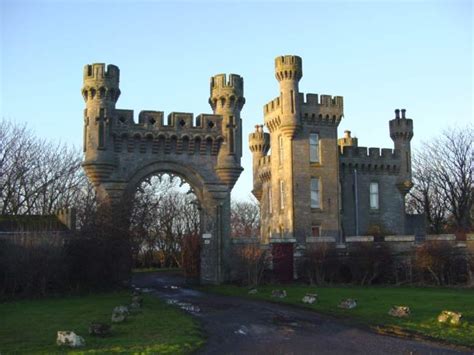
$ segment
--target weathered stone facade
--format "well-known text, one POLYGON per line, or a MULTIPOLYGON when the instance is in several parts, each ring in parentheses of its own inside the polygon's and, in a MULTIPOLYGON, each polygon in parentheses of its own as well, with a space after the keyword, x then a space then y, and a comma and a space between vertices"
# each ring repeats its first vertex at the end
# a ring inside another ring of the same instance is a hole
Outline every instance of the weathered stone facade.
POLYGON ((242 139, 240 111, 245 103, 242 78, 234 74, 220 74, 211 78, 209 102, 214 114, 201 114, 194 119, 191 113, 172 112, 165 120, 163 112, 155 111, 141 111, 137 123, 133 122, 133 110, 116 109, 116 103, 120 95, 119 80, 119 68, 113 65, 93 64, 84 67, 84 83, 82 92, 86 105, 84 112, 84 168, 88 177, 95 186, 100 200, 119 204, 126 196, 135 192, 138 185, 149 176, 158 173, 172 173, 180 176, 191 185, 200 203, 202 238, 201 261, 201 282, 206 283, 219 283, 227 278, 226 258, 230 245, 230 192, 241 172, 242 139))
POLYGON ((302 59, 297 56, 280 56, 275 59, 275 74, 280 86, 279 96, 264 106, 264 121, 269 133, 264 132, 263 126, 256 126, 256 130, 249 135, 249 144, 253 157, 254 194, 260 202, 261 216, 261 235, 263 243, 293 243, 296 257, 299 249, 304 249, 307 244, 322 241, 343 243, 346 237, 368 235, 373 233, 401 235, 406 233, 406 216, 404 206, 405 196, 412 186, 410 142, 413 135, 413 121, 405 116, 405 110, 395 110, 396 117, 389 122, 390 135, 394 143, 394 149, 384 149, 359 147, 357 139, 346 130, 344 138, 337 139, 337 128, 343 116, 343 97, 299 93, 298 84, 302 76, 302 59))

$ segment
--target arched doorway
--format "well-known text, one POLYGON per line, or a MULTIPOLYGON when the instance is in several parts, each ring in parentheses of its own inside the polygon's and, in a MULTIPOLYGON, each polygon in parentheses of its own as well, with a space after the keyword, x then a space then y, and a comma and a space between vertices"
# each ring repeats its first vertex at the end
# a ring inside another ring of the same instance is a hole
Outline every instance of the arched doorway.
POLYGON ((198 279, 200 267, 200 219, 201 210, 200 203, 193 189, 181 176, 169 173, 158 173, 148 177, 138 185, 133 199, 131 203, 130 224, 130 235, 132 250, 132 259, 135 267, 149 268, 153 267, 182 269, 185 276, 190 279, 198 279))

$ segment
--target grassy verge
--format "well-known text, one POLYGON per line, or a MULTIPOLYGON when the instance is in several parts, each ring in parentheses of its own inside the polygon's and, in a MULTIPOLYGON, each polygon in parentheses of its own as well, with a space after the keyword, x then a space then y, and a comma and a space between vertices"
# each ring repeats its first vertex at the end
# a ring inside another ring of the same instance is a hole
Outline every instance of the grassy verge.
POLYGON ((88 333, 88 326, 91 321, 98 321, 110 323, 112 309, 116 306, 130 303, 131 295, 127 292, 118 292, 90 295, 82 297, 70 297, 40 300, 12 302, 0 304, 0 354, 24 353, 31 354, 35 353, 48 354, 68 351, 75 354, 84 353, 143 353, 178 354, 191 352, 203 344, 203 338, 198 325, 192 318, 179 310, 167 305, 163 301, 148 295, 143 295, 144 300, 142 312, 132 315, 123 323, 113 325, 111 336, 104 338, 91 337, 88 333), (86 342, 86 346, 77 350, 59 348, 55 343, 57 330, 71 330, 84 337, 86 342))
POLYGON ((370 326, 380 331, 401 334, 416 334, 454 344, 474 347, 474 290, 438 288, 386 287, 312 287, 304 285, 264 286, 258 288, 258 293, 250 296, 247 288, 228 285, 206 287, 205 290, 225 295, 240 296, 256 299, 286 303, 306 307, 321 313, 345 317, 370 326), (463 324, 458 327, 454 327, 437 323, 437 317, 442 310, 451 310, 463 313, 463 324), (395 318, 388 315, 388 309, 394 305, 405 305, 411 308, 411 317, 403 319, 395 318), (336 306, 344 298, 355 298, 359 304, 355 309, 349 310, 341 309, 336 306), (302 298, 307 293, 316 293, 320 296, 317 304, 309 305, 302 303, 302 298), (270 296, 273 289, 286 289, 287 297, 283 299, 275 299, 270 296))

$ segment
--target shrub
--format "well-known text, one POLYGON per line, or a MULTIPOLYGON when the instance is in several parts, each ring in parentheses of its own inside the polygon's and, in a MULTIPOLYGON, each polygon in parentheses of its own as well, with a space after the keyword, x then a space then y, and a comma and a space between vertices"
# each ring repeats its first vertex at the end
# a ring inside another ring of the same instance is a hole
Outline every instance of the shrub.
POLYGON ((259 285, 262 279, 265 269, 269 267, 270 261, 270 254, 267 249, 257 244, 248 244, 243 246, 235 245, 231 257, 231 267, 233 275, 231 275, 233 279, 246 285, 255 287, 259 285))

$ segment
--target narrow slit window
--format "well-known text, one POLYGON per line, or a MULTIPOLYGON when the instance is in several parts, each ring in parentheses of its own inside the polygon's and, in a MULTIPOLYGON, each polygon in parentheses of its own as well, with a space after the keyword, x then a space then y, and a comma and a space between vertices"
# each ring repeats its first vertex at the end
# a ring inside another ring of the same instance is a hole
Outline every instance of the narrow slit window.
POLYGON ((284 185, 284 181, 280 180, 280 209, 282 209, 283 210, 285 206, 285 196, 284 185))
POLYGON ((319 162, 319 134, 315 133, 311 133, 310 136, 309 140, 310 146, 310 162, 319 162))
POLYGON ((371 182, 370 185, 370 208, 375 210, 378 209, 379 209, 379 184, 376 182, 371 182))
POLYGON ((268 189, 268 213, 271 214, 272 214, 272 191, 270 186, 268 189))
POLYGON ((283 162, 284 147, 283 144, 283 136, 279 136, 279 165, 281 166, 283 162))
POLYGON ((320 183, 319 178, 311 178, 311 208, 320 208, 320 183))

